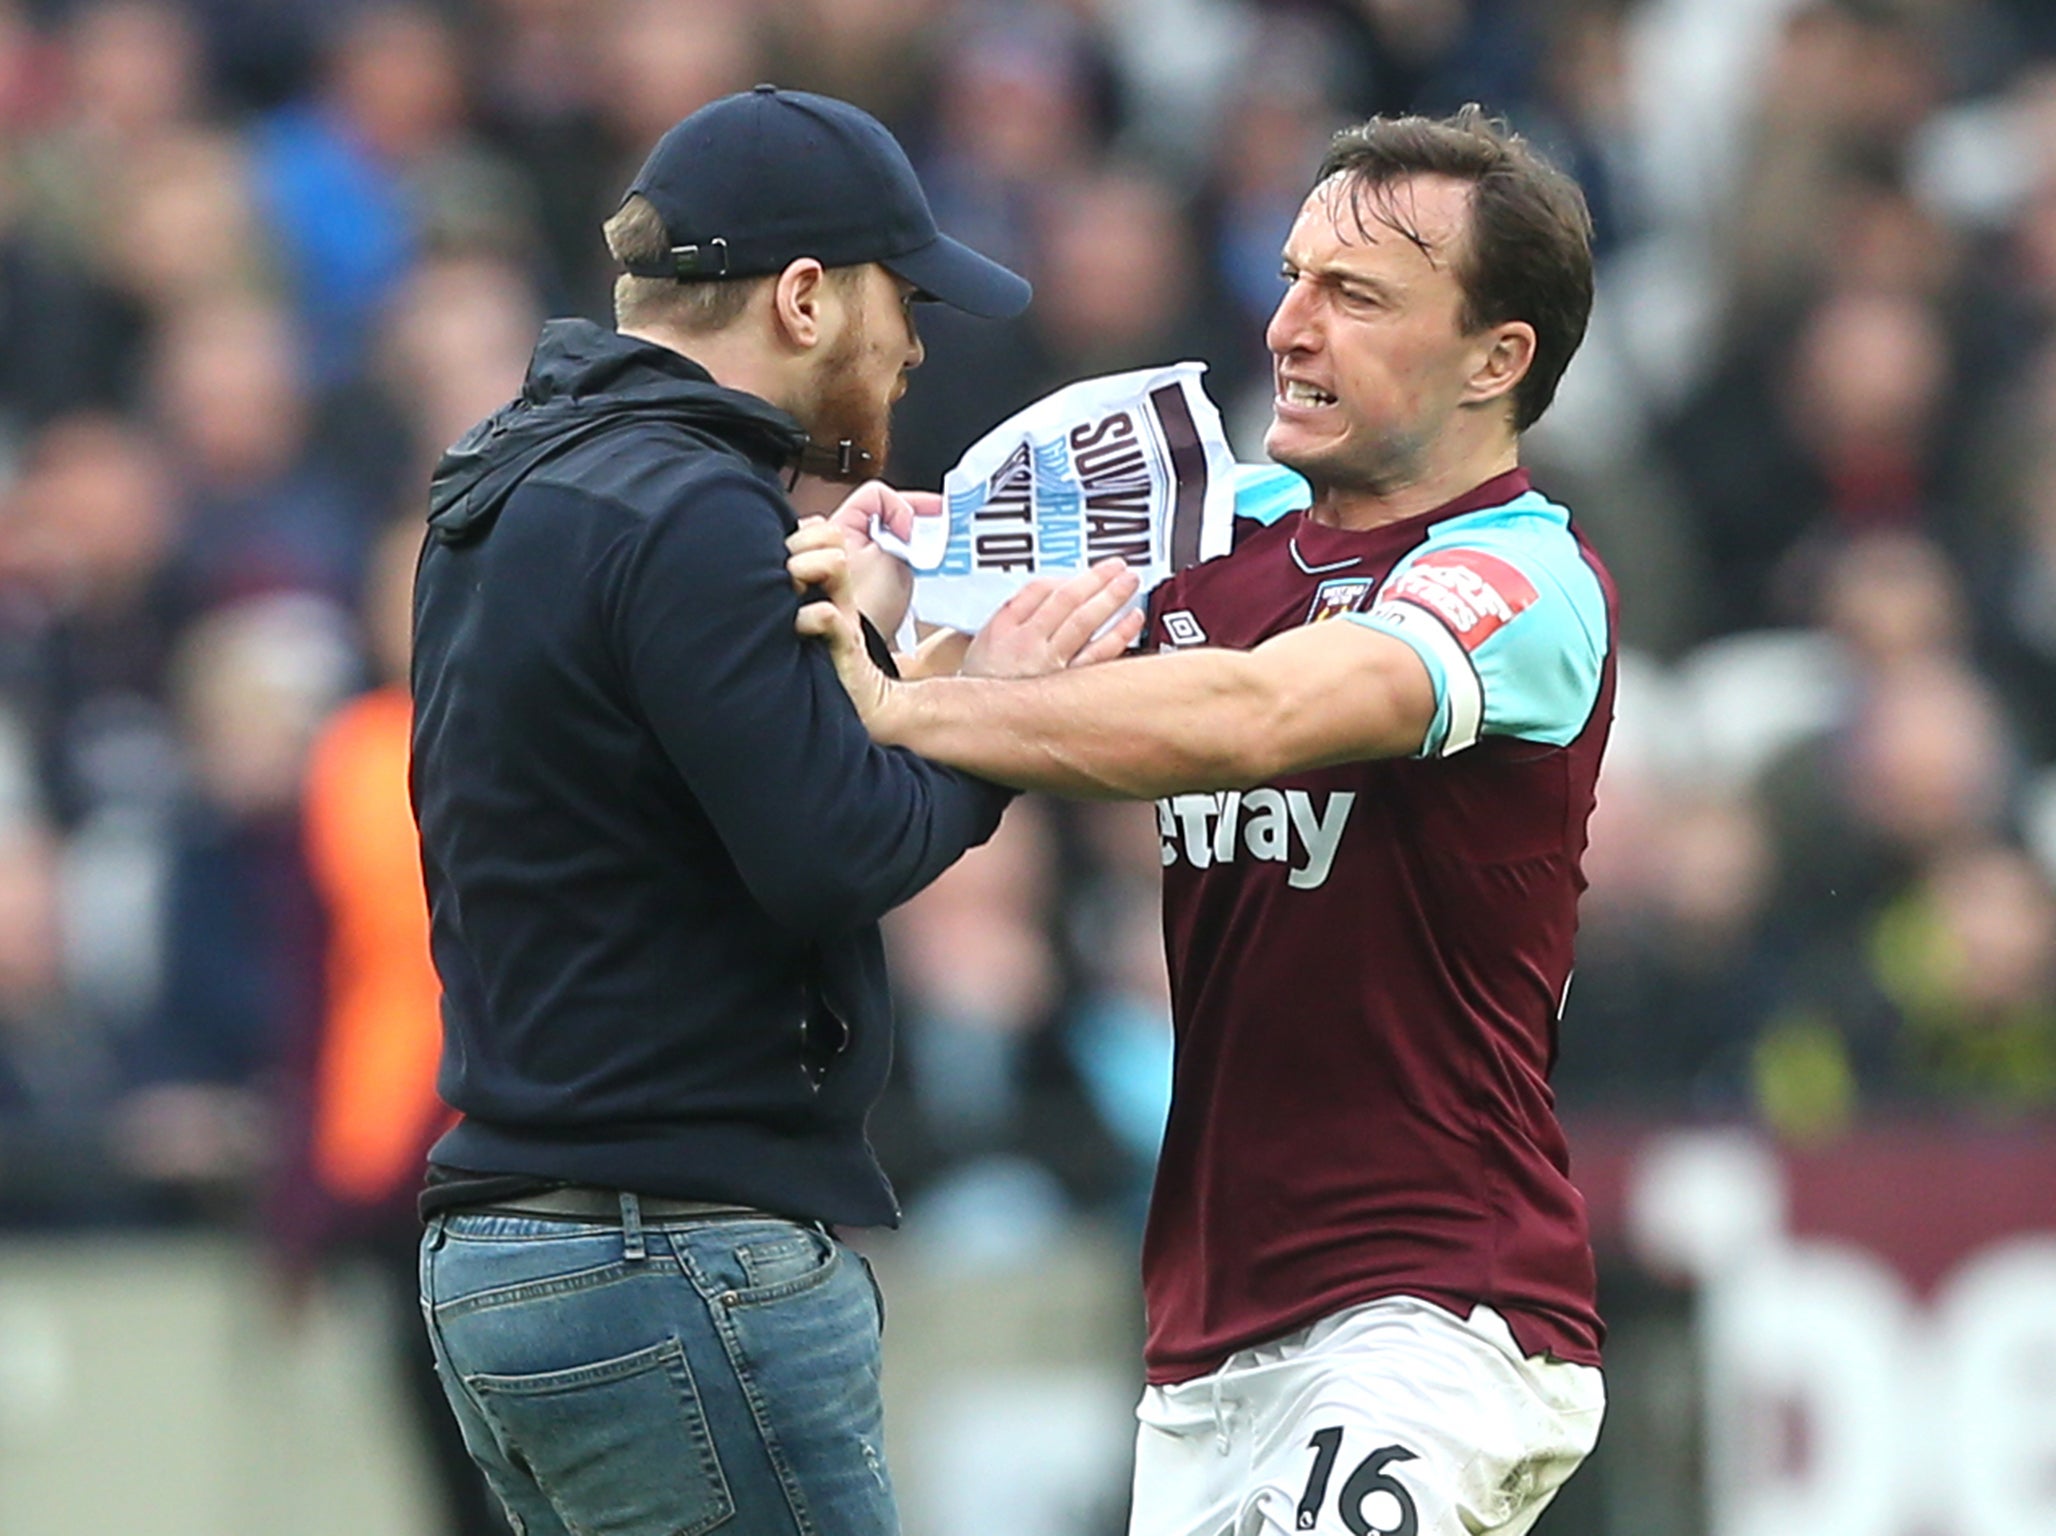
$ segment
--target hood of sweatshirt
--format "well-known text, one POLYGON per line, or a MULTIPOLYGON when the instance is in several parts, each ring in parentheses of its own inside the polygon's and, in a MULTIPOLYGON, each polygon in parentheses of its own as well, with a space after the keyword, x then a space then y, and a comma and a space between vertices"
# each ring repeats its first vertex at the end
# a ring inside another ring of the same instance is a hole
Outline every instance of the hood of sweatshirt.
POLYGON ((429 526, 433 537, 449 545, 469 542, 487 534, 512 490, 539 464, 613 427, 641 419, 666 421, 774 466, 791 464, 807 446, 807 436, 793 416, 757 397, 719 386, 702 367, 672 350, 581 320, 555 320, 544 325, 519 396, 470 430, 442 456, 431 481, 429 526))

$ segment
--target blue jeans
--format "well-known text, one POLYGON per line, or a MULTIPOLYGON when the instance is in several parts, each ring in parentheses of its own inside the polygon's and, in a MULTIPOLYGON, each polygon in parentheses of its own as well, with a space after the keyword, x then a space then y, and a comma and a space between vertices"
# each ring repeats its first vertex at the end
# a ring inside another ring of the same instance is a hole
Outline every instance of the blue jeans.
POLYGON ((696 1536, 719 1529, 740 1536, 896 1536, 899 1521, 883 1454, 879 1382, 882 1315, 874 1283, 862 1258, 817 1227, 757 1216, 654 1221, 630 1227, 461 1211, 434 1218, 422 1242, 422 1304, 441 1380, 467 1444, 522 1536, 696 1536))

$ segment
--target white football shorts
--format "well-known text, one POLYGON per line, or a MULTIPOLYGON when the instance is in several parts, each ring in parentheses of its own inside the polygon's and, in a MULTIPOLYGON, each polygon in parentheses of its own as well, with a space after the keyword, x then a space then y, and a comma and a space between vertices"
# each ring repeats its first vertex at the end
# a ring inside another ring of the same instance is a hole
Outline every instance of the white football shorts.
POLYGON ((1480 1305, 1467 1321, 1425 1301, 1399 1296, 1352 1307, 1278 1340, 1235 1354, 1215 1372, 1185 1383, 1147 1387, 1141 1400, 1130 1536, 1262 1536, 1309 1531, 1321 1536, 1523 1536, 1596 1442, 1604 1407, 1603 1379, 1596 1368, 1521 1354, 1502 1316, 1480 1305))

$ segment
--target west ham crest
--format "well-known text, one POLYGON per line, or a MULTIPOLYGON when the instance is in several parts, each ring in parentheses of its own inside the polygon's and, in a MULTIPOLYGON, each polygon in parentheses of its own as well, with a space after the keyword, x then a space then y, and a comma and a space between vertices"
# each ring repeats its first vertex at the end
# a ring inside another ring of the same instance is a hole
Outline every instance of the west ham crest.
POLYGON ((1368 577, 1350 577, 1325 581, 1317 588, 1314 600, 1306 621, 1310 624, 1335 617, 1356 609, 1374 586, 1373 579, 1368 577))

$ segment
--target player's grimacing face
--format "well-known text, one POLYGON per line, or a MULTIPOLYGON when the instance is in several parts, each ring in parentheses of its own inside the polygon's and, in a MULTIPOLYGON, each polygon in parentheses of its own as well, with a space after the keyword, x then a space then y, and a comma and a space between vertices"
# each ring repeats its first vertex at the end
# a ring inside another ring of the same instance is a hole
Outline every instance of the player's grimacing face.
POLYGON ((1360 199, 1362 219, 1345 178, 1337 176, 1317 186, 1304 203, 1284 247, 1282 271, 1287 286, 1265 334, 1274 362, 1274 416, 1264 444, 1271 458, 1302 473, 1318 488, 1386 494, 1417 479, 1436 440, 1454 417, 1476 359, 1476 340, 1460 329, 1464 298, 1453 265, 1468 223, 1469 187, 1446 177, 1409 177, 1360 199), (1420 243, 1376 217, 1375 196, 1387 197, 1396 219, 1420 236, 1420 243))

